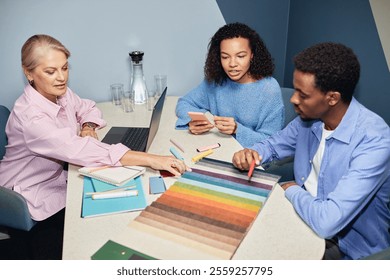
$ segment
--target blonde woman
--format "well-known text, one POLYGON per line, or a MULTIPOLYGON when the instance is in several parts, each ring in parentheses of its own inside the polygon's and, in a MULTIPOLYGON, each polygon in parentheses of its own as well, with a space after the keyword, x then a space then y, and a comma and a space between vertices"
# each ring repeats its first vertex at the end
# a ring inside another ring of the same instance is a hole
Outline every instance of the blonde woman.
MULTIPOLYGON (((50 228, 51 236, 58 234, 58 242, 51 249, 54 253, 47 258, 61 258, 63 218, 64 209, 66 201, 67 171, 63 168, 68 163, 84 166, 105 166, 137 165, 166 170, 178 176, 186 170, 185 164, 171 156, 162 156, 133 151, 121 144, 110 145, 100 142, 97 138, 95 130, 107 124, 101 117, 101 113, 95 106, 95 102, 81 98, 67 86, 69 74, 69 65, 68 60, 70 53, 59 41, 47 35, 34 35, 26 41, 22 48, 22 67, 28 82, 23 93, 17 100, 9 118, 6 128, 8 142, 5 155, 0 164, 0 185, 7 187, 23 195, 27 201, 28 206, 32 219, 38 222, 33 231, 37 231, 41 228, 50 228)), ((40 254, 37 258, 46 258, 40 254)))

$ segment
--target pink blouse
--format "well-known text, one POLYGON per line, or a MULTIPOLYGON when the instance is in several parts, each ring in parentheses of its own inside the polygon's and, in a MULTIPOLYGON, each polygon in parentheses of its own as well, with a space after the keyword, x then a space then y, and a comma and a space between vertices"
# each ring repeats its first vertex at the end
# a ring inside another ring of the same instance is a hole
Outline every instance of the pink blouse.
MULTIPOLYGON (((65 207, 66 199, 67 173, 63 168, 65 162, 82 166, 121 165, 119 160, 129 149, 121 144, 109 145, 101 142, 91 137, 79 137, 80 125, 86 122, 92 122, 103 128, 107 124, 102 118, 101 113, 95 106, 95 102, 90 100, 82 99, 69 89, 62 97, 58 98, 57 104, 50 101, 37 92, 32 86, 26 85, 23 95, 18 98, 10 115, 6 128, 6 132, 8 139, 5 156, 0 162, 0 185, 12 189, 21 194, 26 198, 32 218, 38 221, 46 219, 65 207)), ((72 187, 83 187, 81 186, 68 186, 72 187)))

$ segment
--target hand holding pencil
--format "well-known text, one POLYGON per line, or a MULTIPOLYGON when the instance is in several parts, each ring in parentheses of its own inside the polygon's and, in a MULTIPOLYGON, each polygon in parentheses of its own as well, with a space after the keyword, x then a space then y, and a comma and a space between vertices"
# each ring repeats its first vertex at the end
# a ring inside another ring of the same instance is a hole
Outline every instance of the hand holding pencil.
POLYGON ((248 173, 248 181, 249 183, 252 177, 255 166, 255 162, 256 164, 255 160, 252 160, 251 165, 250 163, 250 167, 248 173))
POLYGON ((252 175, 254 167, 261 164, 261 158, 257 151, 249 149, 246 148, 237 152, 233 155, 232 162, 234 166, 241 170, 251 170, 251 171, 250 175, 248 172, 248 178, 252 175))

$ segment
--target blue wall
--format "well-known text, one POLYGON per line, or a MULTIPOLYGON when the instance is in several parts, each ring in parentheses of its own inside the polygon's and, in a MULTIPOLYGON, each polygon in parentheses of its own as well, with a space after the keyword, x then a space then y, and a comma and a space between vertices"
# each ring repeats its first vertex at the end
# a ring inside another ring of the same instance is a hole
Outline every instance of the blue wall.
POLYGON ((390 75, 373 16, 369 0, 329 0, 325 1, 321 0, 291 0, 289 27, 286 61, 285 86, 292 86, 292 78, 293 68, 292 59, 295 54, 312 45, 319 42, 330 41, 342 43, 352 48, 357 55, 361 64, 361 77, 354 96, 364 105, 384 118, 389 125, 390 123, 390 75))
POLYGON ((49 33, 61 41, 72 51, 70 82, 71 88, 81 96, 99 101, 109 100, 109 83, 122 82, 127 86, 131 72, 128 52, 137 49, 145 50, 145 74, 149 84, 153 74, 160 72, 168 74, 169 94, 182 95, 198 84, 203 77, 203 66, 209 40, 218 28, 227 22, 243 22, 254 28, 264 40, 274 59, 276 68, 274 76, 282 86, 292 86, 292 57, 301 50, 315 43, 323 41, 335 41, 343 43, 353 48, 359 57, 362 67, 361 79, 356 92, 357 98, 366 106, 380 115, 390 124, 390 114, 387 108, 390 103, 390 77, 369 2, 369 0, 266 0, 196 0, 191 1, 173 0, 96 0, 92 1, 88 0, 0 0, 0 102, 11 109, 16 98, 21 94, 23 86, 26 82, 20 64, 20 49, 25 40, 30 36, 37 33, 49 33))
POLYGON ((130 82, 131 66, 128 52, 136 50, 145 51, 144 62, 144 73, 149 87, 153 82, 153 74, 164 73, 168 75, 168 94, 182 95, 200 83, 203 76, 203 67, 209 39, 219 27, 226 24, 215 1, 205 0, 190 1, 174 0, 22 0, 0 0, 0 103, 11 109, 16 99, 21 94, 26 83, 21 66, 20 50, 24 42, 33 34, 46 33, 59 39, 71 52, 69 86, 82 97, 100 101, 110 100, 109 84, 120 82, 127 88, 130 82))
POLYGON ((352 48, 358 56, 361 63, 361 77, 355 95, 361 103, 384 118, 386 122, 390 125, 390 112, 388 108, 390 104, 390 76, 370 5, 369 0, 281 0, 243 0, 239 1, 229 0, 218 0, 218 4, 227 23, 239 21, 249 24, 262 36, 275 60, 276 68, 275 77, 283 87, 292 87, 292 78, 293 68, 292 59, 295 54, 316 43, 327 41, 332 41, 342 43, 352 48))

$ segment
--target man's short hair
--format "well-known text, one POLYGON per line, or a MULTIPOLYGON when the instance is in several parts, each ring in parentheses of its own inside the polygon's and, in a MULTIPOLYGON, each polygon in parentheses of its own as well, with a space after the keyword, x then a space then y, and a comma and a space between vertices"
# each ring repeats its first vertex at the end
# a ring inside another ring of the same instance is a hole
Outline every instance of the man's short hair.
POLYGON ((326 42, 324 43, 317 44, 302 51, 294 57, 294 64, 296 70, 306 73, 314 74, 315 78, 315 87, 325 93, 329 91, 335 91, 340 92, 342 100, 348 104, 351 100, 360 75, 360 65, 357 57, 350 48, 338 43, 326 42))

